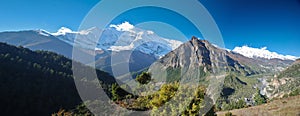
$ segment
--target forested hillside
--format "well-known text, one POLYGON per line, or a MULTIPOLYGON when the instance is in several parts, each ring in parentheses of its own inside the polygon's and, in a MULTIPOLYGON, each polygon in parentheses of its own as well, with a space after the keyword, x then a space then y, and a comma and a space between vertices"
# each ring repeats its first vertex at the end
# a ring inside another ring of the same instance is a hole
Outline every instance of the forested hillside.
MULTIPOLYGON (((22 47, 15 47, 4 43, 0 43, 0 90, 1 94, 0 99, 0 103, 1 115, 49 115, 57 111, 62 108, 71 109, 82 103, 75 86, 74 79, 72 75, 72 61, 60 55, 51 52, 39 51, 34 52, 22 47)), ((101 75, 101 79, 105 79, 105 83, 109 85, 116 81, 110 76, 108 74, 101 71, 97 71, 97 75, 101 75)), ((85 84, 89 86, 92 86, 92 84, 85 84)))

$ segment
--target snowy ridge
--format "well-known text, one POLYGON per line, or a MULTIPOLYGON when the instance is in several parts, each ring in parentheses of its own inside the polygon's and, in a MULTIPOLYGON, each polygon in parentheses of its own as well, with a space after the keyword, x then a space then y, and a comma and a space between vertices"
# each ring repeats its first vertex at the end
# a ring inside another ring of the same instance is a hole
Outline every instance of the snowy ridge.
POLYGON ((297 58, 297 57, 289 55, 282 55, 275 52, 270 52, 272 51, 267 50, 267 47, 259 48, 261 49, 257 48, 252 48, 247 46, 243 46, 241 47, 235 47, 232 51, 240 54, 250 58, 259 58, 274 59, 291 60, 296 60, 297 58))
POLYGON ((35 31, 37 32, 41 35, 46 36, 48 36, 46 37, 53 35, 51 33, 46 31, 47 30, 38 29, 40 30, 35 31))
MULTIPOLYGON (((117 31, 122 31, 122 32, 115 40, 117 41, 110 42, 114 44, 113 45, 108 47, 108 50, 114 51, 131 50, 137 50, 147 54, 153 54, 158 57, 160 57, 177 48, 178 46, 182 44, 182 42, 174 40, 163 38, 157 35, 152 31, 140 29, 138 28, 122 29, 118 29, 116 28, 117 31)), ((105 40, 105 38, 100 38, 103 40, 105 40)), ((102 48, 105 48, 105 46, 102 46, 102 48)), ((101 44, 101 39, 100 42, 101 44)))
MULTIPOLYGON (((52 35, 67 43, 72 45, 76 44, 84 48, 91 49, 109 51, 118 52, 126 50, 136 50, 148 54, 152 54, 159 58, 163 56, 169 52, 176 49, 183 43, 180 41, 169 39, 163 38, 155 34, 155 32, 149 30, 145 30, 137 28, 133 25, 128 22, 126 22, 116 25, 112 24, 108 28, 104 29, 100 29, 96 27, 93 27, 87 30, 73 31, 71 29, 64 27, 60 28, 57 32, 53 33, 48 32, 43 30, 39 30, 40 35, 48 36, 52 35), (97 44, 96 48, 91 48, 91 45, 97 44), (99 37, 101 32, 103 34, 99 37), (75 42, 76 36, 77 38, 75 42)), ((267 50, 267 47, 259 48, 253 48, 246 46, 240 47, 235 47, 232 51, 225 48, 221 48, 224 50, 235 52, 250 58, 259 58, 274 59, 291 60, 295 60, 299 57, 288 55, 283 55, 267 50)), ((216 45, 213 46, 220 48, 216 45)))
POLYGON ((78 32, 76 31, 74 31, 66 27, 61 27, 57 32, 53 33, 48 33, 54 36, 64 36, 68 34, 74 34, 87 35, 92 31, 97 29, 97 27, 93 27, 89 29, 85 30, 82 30, 78 32))
POLYGON ((81 30, 77 32, 65 27, 63 27, 56 32, 51 34, 56 37, 63 41, 72 45, 76 44, 84 48, 102 50, 117 52, 128 50, 136 50, 148 54, 152 54, 156 56, 156 57, 160 57, 175 49, 180 46, 182 42, 175 40, 163 38, 155 34, 153 31, 140 29, 132 25, 128 22, 124 22, 124 23, 116 25, 110 25, 109 28, 104 29, 100 29, 96 27, 91 28, 86 30, 81 30), (91 45, 97 44, 96 48, 91 48, 91 45), (102 34, 100 38, 100 33, 102 34))

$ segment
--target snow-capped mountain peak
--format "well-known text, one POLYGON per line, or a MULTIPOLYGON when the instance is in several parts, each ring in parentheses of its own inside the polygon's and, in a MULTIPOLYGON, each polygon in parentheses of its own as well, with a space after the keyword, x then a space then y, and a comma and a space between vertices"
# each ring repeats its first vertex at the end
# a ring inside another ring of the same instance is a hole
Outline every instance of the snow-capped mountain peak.
MULTIPOLYGON (((135 27, 130 29, 126 31, 118 29, 114 27, 116 31, 121 32, 120 35, 116 36, 119 38, 114 39, 113 45, 108 47, 107 49, 113 51, 132 50, 137 50, 144 53, 149 54, 153 54, 158 57, 160 57, 175 49, 180 46, 182 42, 176 40, 168 39, 158 36, 153 31, 140 29, 135 27)), ((106 38, 101 38, 100 43, 105 42, 106 38)))
POLYGON ((51 35, 56 36, 63 36, 67 34, 76 34, 83 35, 87 35, 91 33, 97 33, 101 32, 101 29, 97 28, 98 27, 94 27, 84 30, 78 31, 74 31, 66 27, 61 27, 58 31, 54 33, 50 33, 51 35))
POLYGON ((51 34, 57 37, 61 40, 66 42, 72 45, 76 44, 84 48, 91 49, 99 49, 107 51, 117 52, 126 50, 130 50, 139 51, 143 53, 156 55, 156 57, 160 57, 177 48, 183 43, 180 41, 169 39, 164 38, 157 35, 153 31, 149 30, 144 30, 136 27, 128 22, 123 22, 125 23, 117 24, 118 25, 112 24, 108 28, 102 29, 95 27, 85 30, 81 30, 77 32, 73 31, 69 28, 63 27, 56 32, 51 34), (95 45, 95 43, 97 48, 91 48, 91 45, 95 45))
POLYGON ((64 35, 68 33, 77 33, 75 32, 70 29, 66 27, 61 27, 57 32, 53 33, 50 33, 55 36, 64 35))
POLYGON ((274 59, 291 60, 296 60, 297 58, 297 57, 289 55, 285 55, 279 54, 275 52, 270 52, 272 51, 267 50, 267 47, 259 48, 261 49, 257 48, 254 48, 246 46, 241 46, 243 47, 235 47, 232 51, 240 54, 250 58, 259 58, 274 59))

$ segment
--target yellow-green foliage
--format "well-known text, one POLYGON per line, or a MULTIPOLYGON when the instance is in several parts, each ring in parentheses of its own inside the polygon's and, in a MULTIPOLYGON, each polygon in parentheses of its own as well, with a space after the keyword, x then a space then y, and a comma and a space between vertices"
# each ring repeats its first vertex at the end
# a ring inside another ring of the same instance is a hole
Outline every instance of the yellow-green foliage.
POLYGON ((232 113, 230 112, 228 112, 224 115, 227 116, 232 116, 232 113))
POLYGON ((150 106, 152 109, 151 115, 176 115, 180 114, 185 115, 195 115, 199 114, 200 108, 204 107, 203 106, 204 97, 205 93, 205 88, 203 87, 193 87, 194 89, 188 88, 192 86, 184 85, 180 85, 179 87, 179 83, 175 82, 176 83, 167 84, 162 87, 160 91, 158 91, 150 101, 150 106), (177 101, 178 102, 173 102, 171 101, 171 104, 168 104, 169 100, 177 101))

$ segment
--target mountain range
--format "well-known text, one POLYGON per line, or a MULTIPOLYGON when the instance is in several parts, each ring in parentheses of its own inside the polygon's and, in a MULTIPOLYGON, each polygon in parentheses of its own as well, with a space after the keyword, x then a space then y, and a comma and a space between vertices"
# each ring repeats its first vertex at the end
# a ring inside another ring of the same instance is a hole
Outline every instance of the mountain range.
MULTIPOLYGON (((124 64, 129 64, 130 68, 129 67, 130 72, 139 72, 150 66, 153 62, 179 47, 183 42, 175 40, 163 38, 154 33, 153 31, 140 29, 135 27, 127 28, 123 28, 126 23, 118 25, 111 25, 109 28, 101 29, 94 27, 86 30, 76 31, 63 27, 53 34, 44 30, 35 30, 11 32, 0 32, 0 42, 4 42, 12 45, 21 46, 34 50, 41 50, 52 51, 63 55, 69 58, 72 58, 72 50, 74 45, 81 47, 84 52, 92 56, 95 56, 96 67, 113 75, 112 66, 117 67, 124 64), (130 56, 122 57, 122 54, 127 54, 132 53, 130 56), (115 61, 111 61, 112 57, 116 59, 115 61)), ((258 49, 244 46, 242 47, 237 47, 231 51, 222 51, 232 54, 236 54, 232 58, 239 59, 239 61, 249 64, 253 64, 255 62, 253 66, 256 67, 261 68, 266 72, 270 70, 279 71, 277 70, 282 70, 294 60, 298 57, 286 55, 282 55, 266 50, 266 48, 258 49)), ((117 76, 121 76, 129 73, 125 71, 114 75, 117 76)), ((247 73, 255 73, 255 71, 249 72, 247 73)))
MULTIPOLYGON (((129 65, 129 74, 147 71, 151 73, 153 77, 152 81, 156 83, 166 83, 183 80, 189 81, 201 77, 198 81, 208 87, 207 92, 220 109, 227 109, 226 105, 235 102, 244 98, 247 99, 247 104, 254 105, 257 92, 259 89, 259 95, 263 95, 269 98, 283 97, 285 95, 297 92, 299 88, 299 61, 295 56, 283 55, 269 51, 265 48, 260 49, 247 47, 237 47, 233 50, 227 50, 224 48, 220 48, 206 40, 193 37, 187 42, 182 42, 161 37, 151 31, 139 29, 134 27, 125 29, 112 25, 110 28, 104 29, 93 28, 76 32, 64 27, 55 33, 50 33, 44 30, 34 30, 14 32, 0 32, 0 41, 17 46, 23 46, 18 48, 20 49, 3 44, 2 56, 5 61, 16 60, 20 62, 28 57, 20 58, 22 49, 31 57, 25 62, 35 62, 36 55, 42 54, 37 60, 57 55, 47 56, 47 52, 38 51, 34 52, 22 48, 24 47, 33 50, 51 51, 65 56, 71 59, 73 46, 82 48, 82 52, 95 57, 95 64, 98 69, 105 71, 119 79, 133 79, 131 78, 124 78, 124 74, 128 76, 128 72, 121 67, 129 65), (221 98, 214 98, 216 93, 211 89, 209 84, 220 81, 224 80, 225 84, 219 84, 221 93, 221 98), (12 57, 6 53, 15 54, 9 49, 20 52, 12 57), (117 75, 112 69, 117 69, 117 75), (96 48, 92 47, 94 44, 96 48)), ((41 68, 45 67, 45 71, 54 74, 64 75, 62 70, 54 69, 47 59, 32 65, 35 68, 41 68)), ((69 66, 66 74, 70 75, 70 64, 63 64, 69 66)), ((57 57, 67 61, 71 61, 62 57, 57 57)), ((112 77, 103 72, 101 73, 108 77, 112 77)), ((103 80, 112 83, 111 79, 103 80)), ((65 67, 56 62, 61 68, 65 67)), ((23 63, 19 65, 26 67, 23 63)), ((6 63, 2 65, 8 66, 6 63)), ((67 103, 66 107, 70 107, 67 103)), ((77 104, 81 101, 76 101, 77 104)))
MULTIPOLYGON (((232 71, 247 76, 267 73, 272 74, 277 73, 284 70, 295 61, 297 57, 288 55, 283 55, 273 52, 268 51, 266 47, 260 49, 248 47, 249 46, 237 47, 232 50, 221 48, 204 40, 194 37, 191 40, 184 43, 183 42, 164 38, 157 35, 152 31, 132 27, 126 23, 119 25, 111 25, 109 28, 101 29, 94 27, 86 30, 76 31, 63 27, 53 34, 44 30, 35 30, 12 32, 0 32, 0 42, 4 42, 12 45, 21 46, 34 50, 42 50, 55 52, 71 58, 73 46, 79 46, 83 52, 91 56, 95 57, 95 64, 98 69, 105 71, 116 77, 125 78, 131 78, 128 73, 137 73, 147 70, 147 68, 155 66, 154 64, 159 60, 161 67, 156 69, 168 69, 168 71, 175 69, 179 70, 183 67, 202 67, 205 72, 214 73, 221 71, 232 71), (129 71, 117 69, 124 66, 128 66, 129 71), (113 70, 118 70, 116 74, 113 70)), ((179 77, 173 77, 170 79, 174 80, 179 79, 179 77)))
MULTIPOLYGON (((277 58, 271 59, 257 57, 251 58, 244 56, 234 51, 230 51, 223 49, 218 48, 206 40, 200 40, 194 36, 191 40, 181 45, 176 49, 167 54, 161 58, 151 65, 148 71, 153 74, 154 77, 158 77, 156 81, 170 82, 171 81, 179 81, 183 79, 195 79, 201 77, 199 81, 205 84, 211 84, 216 82, 224 77, 223 80, 232 80, 230 81, 226 81, 225 85, 227 85, 223 91, 224 95, 231 96, 235 94, 231 91, 229 95, 227 90, 236 91, 237 94, 240 88, 244 88, 251 89, 252 93, 246 94, 245 93, 244 97, 251 97, 255 92, 256 88, 260 88, 261 85, 255 86, 255 85, 261 83, 256 80, 262 78, 263 80, 265 76, 269 75, 273 75, 284 70, 291 65, 295 61, 291 60, 285 60, 277 58), (242 82, 243 78, 249 78, 256 83, 242 82), (213 77, 219 77, 216 79, 212 82, 213 77), (232 84, 234 87, 230 88, 232 84), (239 87, 235 86, 242 85, 239 87)), ((214 93, 213 91, 208 93, 214 93)))

